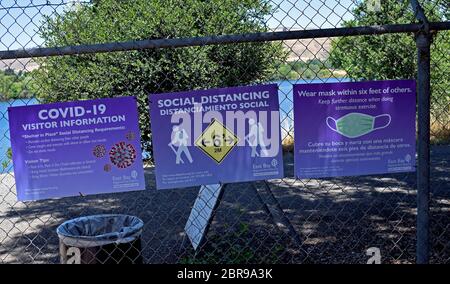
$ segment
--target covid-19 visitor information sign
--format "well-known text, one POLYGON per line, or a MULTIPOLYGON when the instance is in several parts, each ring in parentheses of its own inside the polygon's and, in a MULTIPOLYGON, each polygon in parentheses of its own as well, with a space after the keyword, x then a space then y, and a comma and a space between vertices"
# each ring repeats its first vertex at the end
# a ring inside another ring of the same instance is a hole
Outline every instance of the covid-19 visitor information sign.
POLYGON ((145 189, 136 99, 132 97, 125 97, 83 101, 16 107, 9 108, 10 132, 15 176, 18 200, 22 201, 100 193, 122 192, 145 189))
POLYGON ((295 84, 293 89, 294 103, 295 145, 295 168, 296 176, 300 178, 308 178, 361 175, 415 171, 415 139, 416 93, 414 80, 393 80, 389 81, 377 81, 315 84, 295 84))
POLYGON ((281 178, 283 174, 282 152, 280 140, 280 123, 277 84, 204 90, 161 94, 153 94, 149 96, 150 103, 153 144, 157 187, 163 189, 201 185, 281 178))

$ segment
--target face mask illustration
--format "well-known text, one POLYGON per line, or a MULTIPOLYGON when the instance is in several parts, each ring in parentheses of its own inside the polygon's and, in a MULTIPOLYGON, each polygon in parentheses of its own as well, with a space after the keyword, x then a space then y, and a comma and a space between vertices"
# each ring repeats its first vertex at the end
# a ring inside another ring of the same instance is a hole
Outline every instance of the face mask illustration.
POLYGON ((384 114, 376 116, 373 116, 361 113, 350 113, 345 115, 338 119, 334 119, 333 117, 327 117, 326 122, 327 126, 334 131, 346 137, 351 138, 356 138, 364 135, 376 130, 385 128, 390 125, 391 121, 391 116, 388 114, 384 114), (375 122, 378 121, 382 126, 375 127, 375 122))

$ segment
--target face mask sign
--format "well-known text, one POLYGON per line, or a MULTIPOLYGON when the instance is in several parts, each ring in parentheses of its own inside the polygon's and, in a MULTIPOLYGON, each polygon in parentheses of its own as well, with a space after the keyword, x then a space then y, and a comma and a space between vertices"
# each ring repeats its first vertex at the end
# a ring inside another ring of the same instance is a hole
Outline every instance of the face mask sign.
POLYGON ((329 128, 334 131, 346 137, 351 138, 357 138, 372 132, 376 130, 385 128, 389 126, 391 122, 391 116, 388 114, 384 114, 376 116, 373 116, 361 113, 350 113, 345 115, 338 119, 331 117, 326 117, 326 123, 329 128), (375 127, 377 124, 378 121, 379 126, 375 127))
POLYGON ((295 84, 293 88, 294 114, 294 131, 296 136, 294 143, 294 160, 296 177, 304 179, 315 178, 355 176, 416 171, 415 160, 416 150, 416 82, 412 80, 385 80, 380 81, 345 82, 329 83, 295 84))

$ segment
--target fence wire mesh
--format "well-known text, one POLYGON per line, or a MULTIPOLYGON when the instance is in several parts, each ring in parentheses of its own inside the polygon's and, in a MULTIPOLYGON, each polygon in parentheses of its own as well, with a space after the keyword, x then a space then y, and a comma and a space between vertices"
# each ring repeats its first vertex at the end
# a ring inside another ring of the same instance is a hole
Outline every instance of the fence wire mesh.
MULTIPOLYGON (((33 58, 0 59, 0 162, 0 263, 59 263, 59 242, 55 227, 67 220, 91 214, 127 214, 136 216, 144 221, 141 256, 145 263, 365 263, 369 257, 365 253, 369 247, 379 247, 383 263, 414 263, 416 250, 416 173, 317 179, 295 179, 293 165, 293 113, 292 86, 296 83, 325 82, 342 82, 356 80, 415 78, 417 71, 417 52, 413 33, 331 38, 318 38, 255 43, 238 43, 176 48, 152 49, 33 58), (203 244, 195 252, 186 239, 184 227, 198 192, 198 188, 156 191, 149 121, 145 95, 153 93, 253 84, 262 82, 276 82, 279 87, 285 178, 263 183, 243 183, 227 185, 203 244), (139 103, 142 139, 147 161, 145 169, 147 190, 139 192, 93 195, 28 202, 17 202, 13 168, 10 158, 10 142, 7 107, 58 101, 66 101, 126 95, 137 96, 139 103), (275 200, 281 209, 281 215, 275 216, 267 209, 267 199, 275 200), (276 220, 278 216, 291 225, 288 234, 276 220)), ((408 24, 418 22, 407 1, 379 0, 280 0, 144 1, 94 0, 90 1, 46 0, 6 0, 0 2, 0 51, 40 47, 58 47, 63 55, 65 46, 123 42, 136 40, 178 38, 274 31, 286 31, 394 24, 408 24)), ((435 34, 432 46, 431 165, 431 262, 450 263, 450 78, 450 31, 440 31, 435 34)), ((430 21, 449 21, 449 0, 420 1, 430 21)))

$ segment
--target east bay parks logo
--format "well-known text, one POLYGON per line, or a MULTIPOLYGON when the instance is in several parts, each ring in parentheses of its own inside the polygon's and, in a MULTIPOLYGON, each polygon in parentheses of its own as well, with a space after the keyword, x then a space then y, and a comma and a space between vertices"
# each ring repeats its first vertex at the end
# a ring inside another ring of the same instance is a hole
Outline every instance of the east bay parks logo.
POLYGON ((236 135, 217 120, 213 119, 209 125, 197 139, 195 142, 195 146, 199 147, 204 153, 212 159, 219 164, 223 161, 228 154, 232 151, 239 141, 239 139, 236 135))

